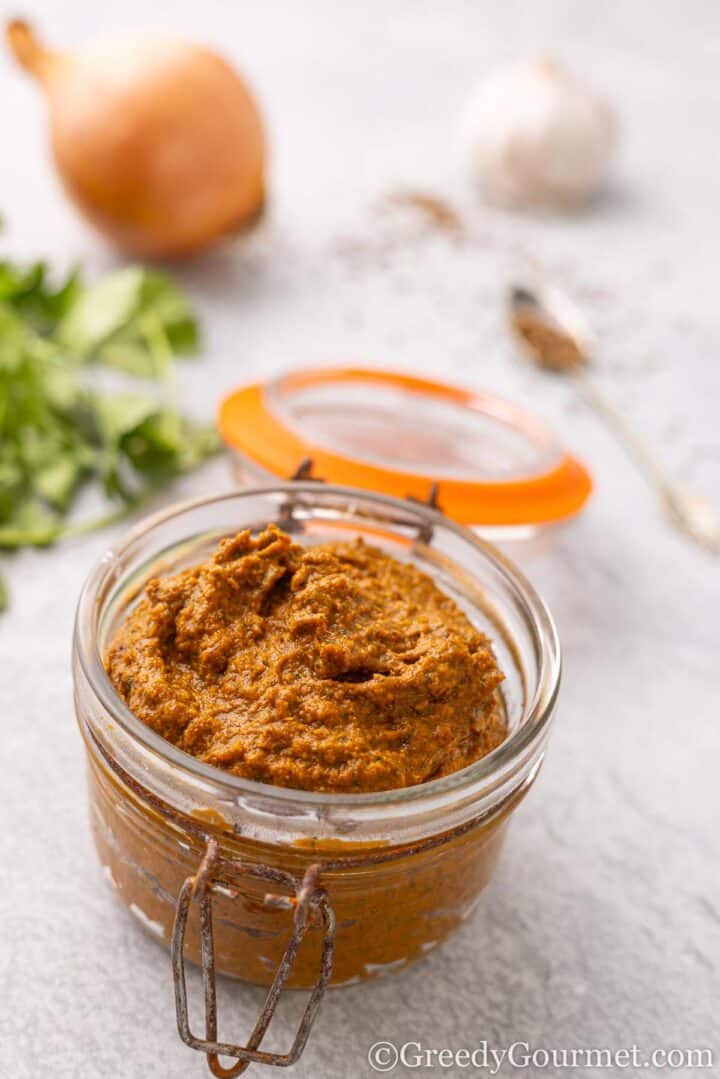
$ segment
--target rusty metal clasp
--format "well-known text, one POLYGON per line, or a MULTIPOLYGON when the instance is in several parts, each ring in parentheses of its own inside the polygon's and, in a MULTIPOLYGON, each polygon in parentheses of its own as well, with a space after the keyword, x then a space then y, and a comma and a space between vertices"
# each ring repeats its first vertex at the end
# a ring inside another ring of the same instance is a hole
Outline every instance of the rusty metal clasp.
POLYGON ((294 1064, 303 1051, 319 1006, 332 972, 335 928, 335 918, 325 890, 318 885, 319 865, 310 865, 301 881, 282 871, 261 864, 225 862, 220 858, 217 841, 210 837, 198 872, 185 880, 178 896, 171 941, 171 953, 178 1029, 181 1038, 187 1045, 206 1054, 210 1071, 219 1079, 230 1079, 241 1074, 252 1062, 283 1067, 294 1064), (217 1042, 217 1007, 212 907, 213 884, 224 866, 238 872, 289 888, 291 895, 266 894, 265 903, 269 906, 294 908, 293 930, 268 992, 262 1011, 245 1046, 217 1042), (291 970, 306 932, 319 917, 324 931, 319 972, 290 1051, 284 1054, 261 1051, 259 1047, 275 1012, 283 988, 291 970), (184 946, 188 915, 193 898, 199 902, 201 958, 205 1005, 205 1039, 198 1038, 190 1031, 185 971, 184 946), (221 1055, 236 1058, 237 1063, 226 1069, 217 1058, 221 1055))

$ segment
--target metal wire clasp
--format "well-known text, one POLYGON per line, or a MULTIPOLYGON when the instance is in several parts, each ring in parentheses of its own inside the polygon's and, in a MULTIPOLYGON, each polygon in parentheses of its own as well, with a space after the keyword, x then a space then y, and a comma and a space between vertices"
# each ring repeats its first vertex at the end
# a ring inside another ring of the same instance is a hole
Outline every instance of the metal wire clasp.
POLYGON ((187 1045, 206 1054, 210 1071, 219 1079, 230 1079, 241 1074, 252 1062, 282 1067, 294 1064, 302 1053, 332 971, 335 927, 335 919, 325 891, 317 884, 319 865, 310 865, 301 881, 284 872, 262 864, 225 862, 220 858, 217 841, 212 837, 207 840, 206 851, 197 873, 185 880, 178 897, 171 941, 171 953, 178 1029, 181 1038, 187 1045), (262 1011, 245 1047, 217 1042, 217 1008, 212 908, 213 883, 224 866, 242 874, 284 885, 294 894, 288 895, 267 894, 264 899, 267 906, 295 908, 293 931, 269 989, 262 1011), (259 1047, 275 1012, 281 992, 293 965, 306 931, 319 920, 324 930, 320 969, 290 1051, 286 1054, 263 1052, 259 1047), (189 909, 194 898, 199 901, 201 956, 205 1005, 205 1039, 198 1038, 190 1032, 185 972, 184 945, 189 909), (226 1069, 218 1059, 219 1055, 237 1058, 237 1063, 226 1069))

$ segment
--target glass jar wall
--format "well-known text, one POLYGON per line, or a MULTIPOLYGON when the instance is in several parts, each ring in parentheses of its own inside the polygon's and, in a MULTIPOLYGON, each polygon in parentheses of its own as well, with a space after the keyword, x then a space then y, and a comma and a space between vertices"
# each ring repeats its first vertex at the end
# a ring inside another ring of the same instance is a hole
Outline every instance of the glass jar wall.
MULTIPOLYGON (((182 884, 196 873, 211 839, 220 859, 211 881, 216 970, 259 984, 271 982, 293 928, 293 905, 268 898, 268 893, 292 894, 311 865, 334 913, 335 939, 332 984, 348 984, 397 968, 437 946, 472 911, 495 866, 510 815, 538 773, 557 693, 560 671, 557 638, 548 612, 524 577, 492 548, 429 507, 346 488, 299 483, 234 493, 179 506, 149 519, 102 559, 86 583, 79 605, 73 659, 77 715, 87 750, 92 829, 100 859, 120 898, 149 931, 169 943, 182 884), (335 795, 273 787, 225 774, 176 749, 131 714, 113 688, 101 662, 104 648, 150 577, 175 571, 204 560, 220 538, 244 528, 258 530, 273 520, 306 544, 360 536, 425 571, 460 604, 474 623, 491 638, 506 678, 501 689, 509 727, 508 739, 493 753, 458 773, 418 786, 374 794, 335 795)), ((316 917, 289 975, 287 985, 308 987, 316 983, 323 933, 316 917)), ((199 924, 193 908, 187 925, 186 952, 191 959, 199 959, 199 924)))

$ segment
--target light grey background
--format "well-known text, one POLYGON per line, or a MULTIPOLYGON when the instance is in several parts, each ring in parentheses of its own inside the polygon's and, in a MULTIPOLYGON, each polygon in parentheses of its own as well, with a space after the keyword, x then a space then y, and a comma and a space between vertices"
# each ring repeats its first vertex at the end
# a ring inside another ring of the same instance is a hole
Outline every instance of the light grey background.
MULTIPOLYGON (((220 394, 233 384, 295 364, 351 360, 415 368, 507 394, 543 413, 594 469, 598 492, 584 517, 540 552, 518 555, 557 616, 565 653, 565 683, 551 751, 537 787, 519 813, 497 876, 472 920, 442 950, 392 980, 330 994, 296 1075, 316 1079, 367 1076, 366 1049, 378 1039, 421 1041, 427 1047, 506 1046, 517 1039, 547 1047, 713 1046, 719 1068, 718 972, 720 961, 718 726, 719 565, 673 534, 634 468, 568 386, 520 365, 505 334, 501 303, 506 281, 533 269, 568 287, 585 306, 601 337, 597 379, 678 475, 720 497, 720 303, 718 299, 720 155, 720 16, 715 2, 498 3, 176 2, 46 0, 33 10, 51 40, 70 43, 91 32, 156 23, 217 43, 251 75, 272 133, 271 212, 259 235, 181 271, 207 327, 204 358, 180 371, 184 400, 197 414, 210 415, 220 394), (492 213, 474 198, 456 154, 456 122, 465 94, 490 63, 550 49, 607 90, 622 113, 623 139, 611 189, 586 215, 540 220, 492 213), (398 185, 435 189, 459 200, 472 226, 473 240, 460 249, 443 238, 389 243, 405 223, 368 207, 398 185)), ((186 1079, 204 1074, 204 1059, 180 1044, 175 1033, 168 958, 113 900, 101 877, 87 829, 82 752, 72 715, 69 657, 72 614, 82 579, 114 534, 106 532, 53 550, 0 559, 12 587, 12 610, 0 619, 0 843, 0 1074, 9 1079, 186 1079)), ((48 166, 39 93, 4 57, 0 61, 2 247, 14 256, 107 267, 112 258, 69 209, 48 166)), ((260 998, 258 991, 235 985, 227 993, 225 1033, 237 1038, 249 1029, 260 998)), ((177 489, 177 495, 229 486, 228 464, 220 459, 177 489)), ((286 1045, 301 1001, 292 999, 271 1042, 286 1045)))

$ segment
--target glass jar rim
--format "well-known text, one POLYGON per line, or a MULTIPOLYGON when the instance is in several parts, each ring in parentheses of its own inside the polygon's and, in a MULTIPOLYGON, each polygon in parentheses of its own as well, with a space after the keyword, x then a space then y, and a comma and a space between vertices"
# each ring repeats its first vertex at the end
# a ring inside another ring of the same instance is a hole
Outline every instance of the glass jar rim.
POLYGON ((478 798, 507 782, 508 778, 535 758, 544 743, 559 688, 561 669, 560 649, 556 628, 547 606, 521 571, 492 545, 430 505, 378 494, 363 489, 306 481, 296 481, 229 491, 179 502, 146 517, 113 546, 109 548, 91 570, 83 586, 76 611, 73 648, 87 683, 104 709, 131 740, 176 769, 235 798, 239 795, 261 796, 289 807, 359 810, 388 806, 403 806, 421 811, 471 792, 478 798), (427 525, 442 524, 488 561, 522 602, 523 614, 532 629, 538 656, 537 681, 525 704, 522 723, 495 750, 479 760, 444 777, 412 786, 372 792, 339 794, 277 786, 240 777, 207 764, 176 747, 133 714, 115 688, 105 668, 93 620, 98 592, 118 561, 158 527, 190 511, 243 497, 271 496, 285 493, 350 497, 355 501, 379 504, 406 513, 411 512, 427 525))

